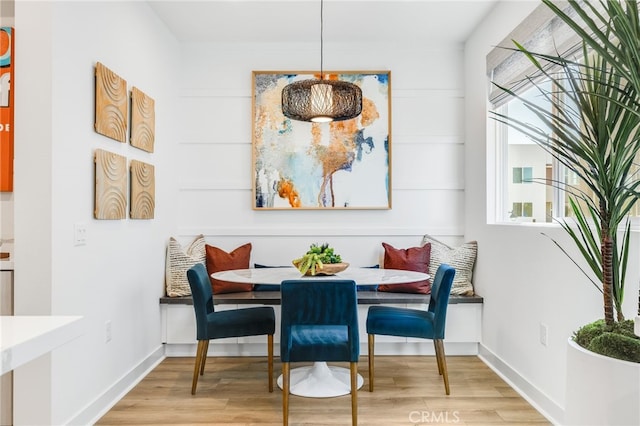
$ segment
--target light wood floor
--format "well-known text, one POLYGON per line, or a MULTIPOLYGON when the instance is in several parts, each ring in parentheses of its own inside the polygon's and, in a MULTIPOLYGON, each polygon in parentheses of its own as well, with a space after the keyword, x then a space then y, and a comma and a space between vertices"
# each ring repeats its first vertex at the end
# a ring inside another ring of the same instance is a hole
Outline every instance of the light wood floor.
MULTIPOLYGON (((376 387, 373 393, 368 392, 368 376, 367 357, 362 356, 359 363, 359 371, 364 377, 364 386, 358 391, 359 425, 375 426, 453 424, 464 425, 541 425, 550 423, 491 370, 477 357, 447 356, 451 395, 445 396, 442 378, 438 375, 435 357, 401 356, 376 356, 376 387)), ((190 393, 195 358, 167 358, 98 421, 98 425, 182 425, 195 424, 218 425, 282 425, 282 402, 280 389, 276 386, 273 393, 268 393, 266 357, 217 358, 208 357, 204 375, 200 377, 196 396, 190 393)), ((351 425, 350 396, 320 399, 292 396, 290 398, 290 426, 351 425)), ((275 361, 274 371, 280 375, 280 363, 275 361)), ((305 364, 291 364, 295 367, 305 364)))

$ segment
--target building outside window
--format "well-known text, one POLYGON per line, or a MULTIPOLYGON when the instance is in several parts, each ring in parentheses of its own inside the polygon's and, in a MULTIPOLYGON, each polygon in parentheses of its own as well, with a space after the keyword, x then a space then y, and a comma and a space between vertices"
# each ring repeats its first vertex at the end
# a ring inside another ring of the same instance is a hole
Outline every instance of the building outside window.
MULTIPOLYGON (((557 179, 556 163, 549 154, 520 132, 503 124, 498 123, 497 142, 498 151, 500 155, 497 173, 498 192, 497 221, 502 222, 514 221, 531 222, 552 222, 554 205, 560 201, 559 196, 547 183, 557 179)), ((537 117, 526 108, 520 99, 513 98, 508 100, 496 109, 500 113, 515 117, 528 122, 537 123, 541 129, 546 127, 537 117)), ((543 106, 551 107, 550 103, 544 97, 540 96, 537 88, 533 87, 524 91, 522 96, 543 106)))
MULTIPOLYGON (((518 131, 502 123, 497 123, 496 142, 498 157, 496 174, 497 190, 496 222, 553 222, 554 218, 569 217, 573 216, 564 188, 573 187, 577 192, 590 193, 590 189, 583 185, 577 175, 558 162, 542 148, 518 131)), ((551 131, 531 111, 526 108, 522 100, 512 97, 496 108, 496 112, 529 123, 537 124, 540 129, 551 131)), ((552 107, 547 99, 540 94, 540 89, 531 86, 519 95, 543 107, 552 107)), ((540 83, 546 93, 555 93, 549 81, 540 83)), ((640 213, 640 206, 637 202, 630 214, 637 217, 640 213)), ((636 178, 640 179, 640 157, 636 162, 636 178)))

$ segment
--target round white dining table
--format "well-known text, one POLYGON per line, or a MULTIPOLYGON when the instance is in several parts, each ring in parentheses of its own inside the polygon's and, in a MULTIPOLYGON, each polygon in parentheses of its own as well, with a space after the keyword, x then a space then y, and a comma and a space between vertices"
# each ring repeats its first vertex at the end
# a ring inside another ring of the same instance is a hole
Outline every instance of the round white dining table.
POLYGON ((295 267, 276 267, 268 268, 260 268, 240 269, 217 272, 211 275, 215 279, 233 282, 255 284, 274 284, 278 285, 285 280, 303 280, 311 282, 322 280, 353 280, 359 285, 394 284, 402 284, 420 281, 431 278, 428 274, 412 271, 392 269, 372 268, 348 267, 345 271, 332 275, 303 276, 295 267))
MULTIPOLYGON (((233 282, 257 284, 274 284, 278 285, 285 280, 304 280, 310 283, 322 280, 353 280, 359 285, 394 284, 402 284, 420 281, 431 278, 428 274, 412 271, 391 269, 350 267, 343 271, 334 275, 302 276, 295 267, 276 267, 274 268, 257 268, 230 270, 213 273, 212 277, 216 279, 233 282)), ((308 366, 291 369, 290 374, 290 393, 299 396, 320 398, 342 396, 350 393, 350 369, 336 366, 330 366, 325 362, 314 362, 313 366, 308 366)), ((363 378, 358 373, 357 384, 358 390, 363 384, 363 378)), ((282 388, 282 374, 277 380, 278 387, 282 388)))

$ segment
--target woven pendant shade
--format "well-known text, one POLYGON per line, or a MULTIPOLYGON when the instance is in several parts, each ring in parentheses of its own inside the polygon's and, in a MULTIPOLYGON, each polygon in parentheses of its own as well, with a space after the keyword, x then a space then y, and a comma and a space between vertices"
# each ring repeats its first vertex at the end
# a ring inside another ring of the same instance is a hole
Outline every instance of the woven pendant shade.
POLYGON ((349 82, 332 80, 309 79, 286 85, 282 92, 282 109, 285 116, 292 119, 302 121, 320 122, 341 121, 357 117, 362 112, 362 92, 359 87, 349 82))
POLYGON ((361 114, 362 108, 362 90, 357 86, 348 82, 336 80, 325 80, 323 70, 323 0, 320 4, 320 75, 321 79, 310 79, 292 83, 284 87, 282 93, 282 111, 285 116, 293 120, 312 122, 321 122, 342 121, 354 118, 361 114))

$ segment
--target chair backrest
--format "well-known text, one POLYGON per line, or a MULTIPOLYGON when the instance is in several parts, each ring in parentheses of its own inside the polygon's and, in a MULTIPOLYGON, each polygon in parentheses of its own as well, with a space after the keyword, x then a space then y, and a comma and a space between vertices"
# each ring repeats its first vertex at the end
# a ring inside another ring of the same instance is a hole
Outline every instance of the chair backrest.
POLYGON ((434 313, 434 339, 444 339, 445 324, 449 298, 455 274, 455 269, 447 264, 441 264, 438 268, 431 287, 431 294, 428 311, 434 313))
POLYGON ((209 278, 204 264, 199 263, 190 268, 187 272, 187 276, 191 291, 196 320, 197 336, 197 340, 208 340, 207 333, 207 316, 214 311, 213 297, 212 295, 211 282, 209 278))
POLYGON ((304 325, 346 326, 351 349, 351 361, 357 361, 359 354, 359 343, 356 284, 353 280, 320 280, 316 281, 300 280, 286 280, 281 283, 281 321, 282 333, 285 337, 281 336, 281 349, 286 347, 286 336, 290 336, 290 330, 291 326, 304 325))

